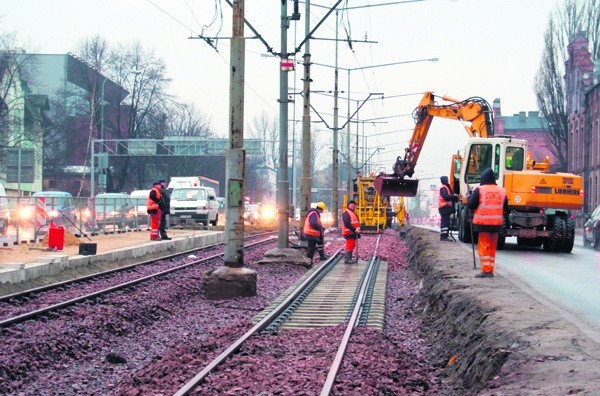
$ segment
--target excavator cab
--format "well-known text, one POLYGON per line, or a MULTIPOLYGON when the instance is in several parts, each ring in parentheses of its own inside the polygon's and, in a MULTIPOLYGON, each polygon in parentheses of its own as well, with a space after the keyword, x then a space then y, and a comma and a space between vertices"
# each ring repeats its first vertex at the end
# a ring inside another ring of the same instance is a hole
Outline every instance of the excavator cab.
POLYGON ((381 174, 374 180, 373 184, 376 191, 383 197, 397 196, 408 197, 413 197, 417 195, 419 179, 415 179, 401 178, 400 176, 393 174, 381 174))

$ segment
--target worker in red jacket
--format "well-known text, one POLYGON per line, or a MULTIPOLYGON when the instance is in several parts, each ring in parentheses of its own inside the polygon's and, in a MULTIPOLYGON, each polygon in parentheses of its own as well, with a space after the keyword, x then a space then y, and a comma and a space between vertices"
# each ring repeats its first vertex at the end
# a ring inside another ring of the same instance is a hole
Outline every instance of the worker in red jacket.
POLYGON ((161 200, 161 183, 156 181, 150 191, 149 196, 147 200, 147 212, 150 216, 150 240, 156 241, 160 240, 159 234, 159 230, 161 215, 161 211, 159 207, 159 204, 161 200))
POLYGON ((480 259, 482 272, 474 276, 477 277, 494 277, 494 272, 495 258, 499 232, 503 226, 503 219, 504 213, 508 208, 508 201, 506 192, 504 188, 496 184, 495 174, 491 168, 487 168, 481 173, 480 186, 473 191, 468 200, 467 207, 475 212, 472 221, 473 231, 478 231, 478 252, 480 259))
POLYGON ((352 254, 356 246, 356 241, 360 236, 360 223, 358 215, 355 213, 356 203, 354 200, 350 200, 347 205, 347 208, 342 215, 342 235, 346 241, 345 246, 345 263, 348 264, 358 262, 358 252, 355 260, 352 259, 352 254))

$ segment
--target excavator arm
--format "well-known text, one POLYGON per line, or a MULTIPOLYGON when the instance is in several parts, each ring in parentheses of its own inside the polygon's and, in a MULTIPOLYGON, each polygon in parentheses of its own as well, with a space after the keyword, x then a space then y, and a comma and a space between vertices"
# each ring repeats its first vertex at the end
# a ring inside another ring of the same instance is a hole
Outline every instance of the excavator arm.
POLYGON ((374 180, 374 187, 381 196, 415 196, 418 188, 418 179, 405 179, 413 176, 418 159, 434 117, 438 117, 457 120, 461 121, 470 137, 493 137, 493 127, 492 110, 487 101, 479 97, 473 97, 460 101, 447 96, 440 97, 446 103, 440 104, 435 103, 435 95, 431 92, 426 92, 414 112, 415 127, 408 146, 405 150, 403 157, 399 156, 392 168, 393 174, 381 174, 374 180))

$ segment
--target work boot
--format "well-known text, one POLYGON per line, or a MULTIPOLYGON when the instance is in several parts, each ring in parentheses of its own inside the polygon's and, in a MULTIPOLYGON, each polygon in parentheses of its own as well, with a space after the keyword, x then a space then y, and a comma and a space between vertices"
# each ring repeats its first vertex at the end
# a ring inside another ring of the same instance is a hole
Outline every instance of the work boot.
POLYGON ((347 264, 352 264, 356 262, 352 260, 352 251, 346 251, 345 254, 345 258, 344 263, 347 264))
POLYGON ((166 235, 165 236, 161 236, 161 239, 164 240, 172 240, 172 238, 171 238, 166 235))
POLYGON ((330 257, 326 255, 325 255, 323 251, 320 251, 319 254, 319 260, 322 261, 326 260, 330 257))
POLYGON ((476 278, 485 278, 494 277, 494 276, 493 272, 482 272, 480 273, 475 275, 476 278))

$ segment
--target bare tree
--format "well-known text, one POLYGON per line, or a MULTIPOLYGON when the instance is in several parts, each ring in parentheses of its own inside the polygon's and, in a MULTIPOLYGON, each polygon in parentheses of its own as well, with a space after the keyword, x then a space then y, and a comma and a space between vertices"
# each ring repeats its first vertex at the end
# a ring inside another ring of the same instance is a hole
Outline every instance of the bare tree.
POLYGON ((249 130, 249 134, 251 138, 260 139, 263 143, 265 148, 263 157, 264 161, 260 166, 263 166, 271 170, 276 173, 279 166, 279 137, 278 120, 274 117, 269 117, 265 111, 258 117, 254 117, 252 124, 249 130))
MULTIPOLYGON (((164 127, 167 122, 165 115, 169 113, 168 107, 172 100, 167 91, 170 80, 167 76, 166 66, 163 60, 156 56, 153 50, 146 50, 138 41, 131 44, 120 44, 110 51, 108 64, 109 74, 118 85, 126 89, 129 94, 122 105, 118 96, 108 101, 114 106, 107 121, 111 128, 113 138, 118 139, 152 138, 161 139, 169 132, 164 127)), ((113 171, 109 172, 111 190, 122 191, 127 183, 133 183, 139 186, 142 180, 133 180, 131 176, 137 173, 130 173, 131 168, 138 169, 137 175, 145 179, 149 176, 142 170, 157 172, 157 170, 147 166, 148 159, 141 157, 118 157, 114 162, 113 171)), ((114 91, 113 95, 119 95, 119 91, 114 91)))
POLYGON ((26 55, 25 51, 20 47, 15 33, 2 33, 0 36, 0 147, 4 148, 17 146, 26 137, 21 133, 13 133, 22 128, 18 126, 22 121, 22 117, 15 117, 15 109, 19 114, 25 111, 24 104, 26 97, 26 93, 22 88, 22 82, 31 81, 34 74, 35 62, 31 57, 26 55))
POLYGON ((550 18, 544 38, 546 43, 539 68, 535 78, 534 89, 539 109, 549 123, 550 133, 549 149, 557 160, 556 170, 567 171, 568 141, 568 129, 567 125, 568 117, 565 99, 564 66, 567 59, 567 46, 579 32, 586 32, 590 45, 590 49, 593 59, 597 59, 600 42, 600 4, 594 0, 565 0, 562 4, 550 18))
POLYGON ((7 169, 7 149, 16 147, 35 148, 36 163, 41 167, 42 160, 43 130, 47 123, 45 114, 47 98, 39 95, 33 95, 29 88, 29 84, 34 82, 37 65, 36 60, 21 47, 15 33, 0 33, 0 174, 6 175, 7 169))

